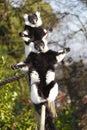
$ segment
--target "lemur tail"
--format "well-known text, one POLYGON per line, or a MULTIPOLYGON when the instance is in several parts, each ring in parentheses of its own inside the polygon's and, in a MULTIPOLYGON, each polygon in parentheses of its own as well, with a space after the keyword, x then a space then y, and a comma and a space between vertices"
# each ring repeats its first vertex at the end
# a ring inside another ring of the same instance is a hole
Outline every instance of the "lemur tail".
POLYGON ((54 119, 50 110, 47 106, 46 108, 46 112, 45 123, 45 130, 58 130, 54 122, 54 119))
MULTIPOLYGON (((45 121, 45 130, 58 130, 54 122, 54 119, 50 110, 46 104, 46 108, 45 121)), ((37 113, 41 115, 41 110, 42 104, 38 104, 40 105, 35 105, 35 109, 37 112, 37 113)))

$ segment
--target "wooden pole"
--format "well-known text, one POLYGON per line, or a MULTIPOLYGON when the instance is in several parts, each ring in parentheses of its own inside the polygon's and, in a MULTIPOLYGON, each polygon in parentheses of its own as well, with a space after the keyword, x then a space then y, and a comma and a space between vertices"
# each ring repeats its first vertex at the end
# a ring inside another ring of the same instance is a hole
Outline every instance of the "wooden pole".
POLYGON ((41 119, 40 130, 45 130, 45 119, 46 107, 45 105, 42 105, 41 112, 41 119))

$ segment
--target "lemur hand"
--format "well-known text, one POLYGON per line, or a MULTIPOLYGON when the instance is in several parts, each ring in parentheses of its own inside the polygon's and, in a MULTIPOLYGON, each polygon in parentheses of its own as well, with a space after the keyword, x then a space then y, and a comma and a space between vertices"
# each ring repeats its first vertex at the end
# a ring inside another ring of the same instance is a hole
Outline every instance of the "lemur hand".
POLYGON ((68 47, 64 49, 67 51, 65 52, 69 52, 70 50, 70 48, 68 47))
POLYGON ((14 69, 19 69, 19 66, 16 64, 12 65, 11 64, 11 69, 16 70, 14 69))

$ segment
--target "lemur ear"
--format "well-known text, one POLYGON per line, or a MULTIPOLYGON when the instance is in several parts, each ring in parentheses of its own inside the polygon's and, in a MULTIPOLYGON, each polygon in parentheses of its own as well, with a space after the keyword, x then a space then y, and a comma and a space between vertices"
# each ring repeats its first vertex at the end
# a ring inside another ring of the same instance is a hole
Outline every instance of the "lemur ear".
POLYGON ((24 14, 23 18, 24 16, 24 20, 26 20, 28 18, 28 14, 24 14))
POLYGON ((41 12, 37 11, 36 12, 37 17, 40 17, 40 13, 41 12))

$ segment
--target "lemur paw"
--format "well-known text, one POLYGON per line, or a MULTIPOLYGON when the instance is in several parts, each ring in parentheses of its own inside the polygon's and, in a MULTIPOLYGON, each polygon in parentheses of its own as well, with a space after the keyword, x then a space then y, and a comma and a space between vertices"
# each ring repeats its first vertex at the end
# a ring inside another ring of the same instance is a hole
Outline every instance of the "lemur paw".
POLYGON ((15 65, 11 65, 11 69, 16 70, 14 69, 19 69, 19 67, 18 66, 14 64, 15 65))
POLYGON ((68 52, 70 51, 70 48, 69 47, 65 48, 67 53, 68 52))

